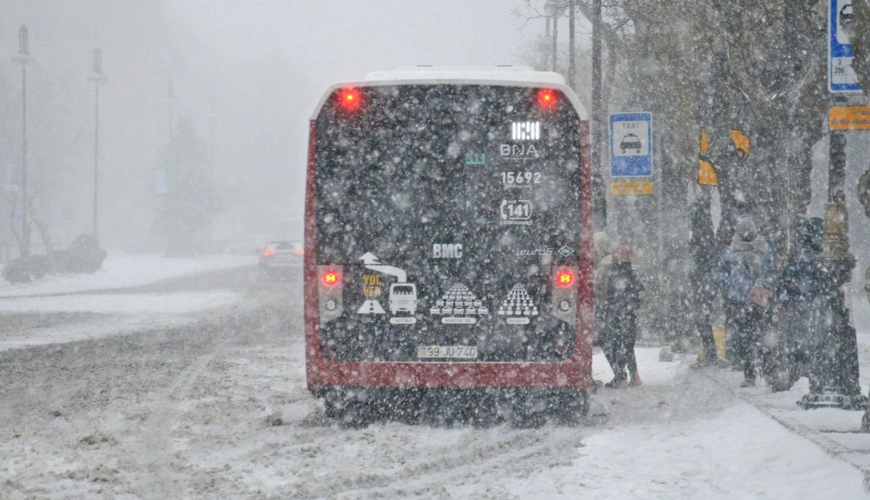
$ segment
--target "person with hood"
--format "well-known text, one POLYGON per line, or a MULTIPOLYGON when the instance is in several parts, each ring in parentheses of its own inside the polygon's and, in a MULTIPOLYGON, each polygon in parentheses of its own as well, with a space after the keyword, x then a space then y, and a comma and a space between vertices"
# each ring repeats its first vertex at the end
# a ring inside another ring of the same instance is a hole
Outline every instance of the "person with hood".
POLYGON ((638 335, 637 314, 640 304, 640 295, 645 289, 632 268, 631 257, 631 248, 627 246, 619 246, 616 250, 616 258, 607 275, 604 286, 605 300, 605 314, 612 360, 611 365, 614 372, 614 379, 606 387, 640 386, 641 382, 638 372, 634 346, 638 335))
POLYGON ((773 288, 770 274, 773 258, 771 250, 765 239, 759 234, 751 217, 746 216, 740 219, 736 225, 732 241, 719 263, 716 274, 722 289, 728 328, 733 334, 735 353, 743 369, 744 377, 741 387, 750 387, 755 385, 756 373, 754 364, 771 294, 773 288))
POLYGON ((693 268, 689 276, 692 293, 693 321, 696 330, 701 340, 704 356, 692 367, 699 368, 715 365, 718 361, 713 333, 711 316, 713 306, 716 296, 715 283, 713 275, 717 264, 717 253, 716 242, 710 213, 701 201, 693 203, 691 215, 691 231, 690 248, 692 256, 693 268))
POLYGON ((732 201, 729 208, 722 216, 715 236, 716 240, 716 261, 718 262, 727 250, 732 241, 738 222, 742 219, 750 216, 751 207, 744 193, 736 189, 732 196, 732 201))
POLYGON ((799 224, 797 230, 798 246, 790 257, 778 281, 776 289, 778 299, 783 308, 786 318, 786 337, 788 372, 787 384, 781 390, 788 390, 801 376, 807 376, 810 380, 811 390, 817 388, 818 381, 814 380, 811 369, 813 343, 819 326, 821 305, 819 301, 822 294, 823 272, 817 260, 822 251, 823 233, 823 221, 819 218, 809 218, 799 224))
POLYGON ((603 230, 593 234, 593 245, 595 256, 593 274, 593 290, 595 322, 593 345, 600 346, 604 351, 605 356, 612 367, 613 365, 612 354, 609 349, 608 332, 605 311, 605 281, 609 271, 613 264, 613 255, 609 237, 603 230))

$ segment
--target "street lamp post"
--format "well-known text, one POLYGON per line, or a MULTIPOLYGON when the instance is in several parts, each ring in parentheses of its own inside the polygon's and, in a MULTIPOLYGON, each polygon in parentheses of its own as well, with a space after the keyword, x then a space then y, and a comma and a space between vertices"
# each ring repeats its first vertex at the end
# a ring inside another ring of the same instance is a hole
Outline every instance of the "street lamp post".
POLYGON ((568 74, 568 81, 569 85, 573 90, 575 87, 575 38, 575 17, 574 0, 568 0, 569 35, 568 74))
POLYGON ((815 365, 812 369, 815 382, 808 393, 798 403, 803 409, 830 407, 849 409, 863 409, 868 399, 862 395, 858 379, 858 356, 856 331, 852 324, 846 296, 848 292, 846 284, 851 280, 851 274, 856 262, 855 257, 850 254, 848 238, 848 220, 845 199, 846 137, 843 131, 832 130, 829 137, 830 155, 828 201, 825 209, 823 251, 818 260, 823 271, 821 320, 818 344, 815 348, 815 365))
POLYGON ((30 234, 27 222, 27 117, 26 66, 33 61, 29 54, 28 45, 28 29, 26 25, 21 25, 19 31, 19 53, 12 57, 13 61, 21 63, 22 69, 22 171, 21 176, 22 230, 20 246, 20 252, 22 257, 29 256, 29 250, 30 234))
POLYGON ((173 100, 174 96, 173 83, 170 78, 167 85, 167 93, 166 97, 168 105, 168 126, 169 140, 171 143, 173 128, 173 100))
POLYGON ((551 70, 555 72, 557 68, 558 30, 558 19, 561 10, 565 8, 564 1, 566 0, 547 0, 544 9, 545 14, 548 18, 548 23, 551 18, 553 24, 552 39, 552 53, 551 70))
POLYGON ((99 151, 99 90, 100 84, 105 82, 106 78, 102 71, 101 50, 95 49, 93 55, 93 70, 88 79, 94 81, 95 95, 94 161, 93 202, 93 238, 98 241, 98 187, 99 171, 98 167, 99 151))

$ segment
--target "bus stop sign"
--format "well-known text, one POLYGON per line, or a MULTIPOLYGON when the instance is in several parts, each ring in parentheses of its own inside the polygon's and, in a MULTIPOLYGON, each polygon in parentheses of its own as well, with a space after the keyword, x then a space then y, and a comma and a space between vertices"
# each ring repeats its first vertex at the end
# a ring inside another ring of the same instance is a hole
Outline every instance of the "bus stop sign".
POLYGON ((862 92, 857 82, 857 76, 851 65, 853 53, 848 34, 842 29, 852 22, 852 0, 829 0, 829 20, 828 24, 829 44, 828 56, 829 61, 828 75, 829 91, 833 93, 850 92, 862 92))
POLYGON ((650 113, 638 113, 610 114, 610 154, 611 178, 628 177, 652 177, 652 118, 650 113))

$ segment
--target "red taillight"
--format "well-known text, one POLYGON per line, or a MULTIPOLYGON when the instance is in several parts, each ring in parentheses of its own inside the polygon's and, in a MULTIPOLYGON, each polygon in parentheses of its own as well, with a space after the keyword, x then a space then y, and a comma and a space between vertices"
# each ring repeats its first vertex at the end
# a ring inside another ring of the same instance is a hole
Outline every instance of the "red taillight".
POLYGON ((541 107, 545 109, 549 109, 553 108, 556 104, 558 100, 556 93, 550 89, 543 89, 538 91, 537 98, 538 103, 541 107))
POLYGON ((353 111, 359 109, 362 104, 362 97, 359 89, 353 88, 344 88, 338 94, 338 103, 340 107, 348 111, 353 111))
POLYGON ((262 256, 265 257, 269 257, 275 254, 275 251, 273 250, 263 250, 262 252, 262 256))
POLYGON ((322 276, 323 283, 328 286, 332 286, 340 284, 340 276, 338 272, 334 271, 325 271, 322 276))
POLYGON ((299 255, 303 255, 305 254, 304 250, 300 249, 296 249, 298 250, 295 250, 295 254, 299 255))
POLYGON ((574 278, 572 273, 568 271, 559 271, 556 275, 556 283, 560 286, 570 286, 573 282, 574 278))

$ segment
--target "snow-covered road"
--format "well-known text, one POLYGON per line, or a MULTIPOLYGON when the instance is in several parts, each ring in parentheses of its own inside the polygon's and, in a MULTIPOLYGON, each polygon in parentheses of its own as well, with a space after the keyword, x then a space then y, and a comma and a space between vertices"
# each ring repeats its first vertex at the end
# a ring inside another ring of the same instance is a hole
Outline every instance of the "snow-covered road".
MULTIPOLYGON (((478 429, 462 425, 411 425, 382 421, 362 430, 341 429, 323 416, 322 409, 305 389, 300 276, 287 283, 256 283, 254 269, 249 279, 216 289, 236 290, 236 299, 180 325, 159 324, 90 339, 75 339, 0 352, 0 498, 441 498, 750 499, 840 499, 865 498, 861 472, 787 429, 722 386, 738 375, 724 370, 710 378, 688 369, 689 359, 660 363, 656 347, 639 349, 639 364, 646 385, 628 390, 602 390, 593 400, 593 413, 607 413, 606 423, 576 428, 549 425, 529 431, 502 426, 478 429), (269 425, 278 417, 283 425, 269 425)), ((205 287, 174 286, 162 294, 206 293, 205 287)), ((606 378, 605 362, 599 354, 593 363, 596 375, 606 378)), ((38 325, 23 323, 18 335, 39 331, 38 325)), ((76 316, 65 311, 66 317, 74 325, 76 316)), ((844 412, 859 421, 859 412, 844 412)), ((52 327, 62 332, 66 322, 52 327)), ((764 395, 765 388, 750 389, 764 395)))

